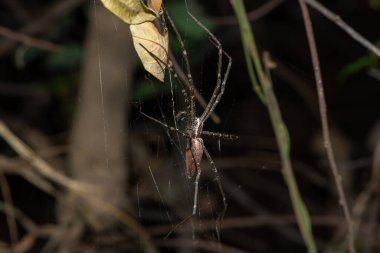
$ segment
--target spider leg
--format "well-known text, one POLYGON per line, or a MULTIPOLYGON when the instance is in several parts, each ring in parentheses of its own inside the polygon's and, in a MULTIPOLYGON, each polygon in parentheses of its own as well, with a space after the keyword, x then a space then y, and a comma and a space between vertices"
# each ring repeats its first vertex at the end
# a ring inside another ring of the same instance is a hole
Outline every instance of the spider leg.
MULTIPOLYGON (((226 70, 223 75, 223 79, 221 74, 219 71, 219 66, 218 68, 217 79, 217 84, 215 88, 211 99, 208 105, 204 111, 200 118, 201 121, 204 122, 208 119, 210 115, 218 104, 221 98, 224 93, 226 84, 230 71, 232 63, 232 58, 223 50, 221 45, 219 41, 218 40, 219 45, 218 46, 219 53, 217 53, 221 56, 223 54, 227 56, 228 60, 228 64, 226 70)), ((222 63, 218 63, 218 65, 221 64, 222 63)))
POLYGON ((188 136, 187 134, 174 127, 167 124, 163 122, 162 122, 159 120, 148 115, 141 111, 140 110, 140 114, 149 119, 157 123, 158 124, 159 124, 165 128, 166 128, 171 131, 176 132, 186 137, 188 136))
POLYGON ((195 121, 195 88, 193 78, 191 72, 191 70, 187 52, 182 38, 175 25, 173 21, 166 10, 165 8, 165 12, 171 26, 172 27, 175 34, 182 50, 183 59, 185 63, 187 76, 187 79, 189 83, 189 101, 187 105, 187 111, 190 118, 189 117, 188 125, 195 121))
POLYGON ((207 131, 202 131, 202 135, 204 135, 216 138, 226 139, 230 140, 234 140, 240 138, 236 135, 228 134, 213 132, 207 131))
POLYGON ((217 184, 222 198, 223 204, 223 209, 221 215, 219 216, 221 220, 223 218, 225 213, 227 209, 228 204, 226 199, 226 195, 223 189, 219 172, 218 171, 215 164, 210 155, 204 144, 202 142, 203 150, 203 151, 207 158, 215 174, 215 180, 217 184))
POLYGON ((226 195, 223 189, 220 177, 220 175, 215 165, 215 164, 206 148, 202 142, 203 150, 203 151, 207 158, 215 174, 215 180, 217 184, 222 198, 223 204, 223 209, 221 214, 219 215, 217 224, 216 225, 216 231, 218 238, 219 242, 220 240, 220 228, 221 224, 220 224, 223 219, 228 206, 226 195))
MULTIPOLYGON (((196 159, 196 155, 197 153, 194 146, 192 144, 191 146, 191 150, 192 154, 196 167, 197 174, 194 183, 194 192, 193 205, 192 216, 195 216, 196 214, 198 203, 199 183, 202 170, 200 164, 201 159, 196 159)), ((201 144, 204 149, 203 141, 201 144)))
POLYGON ((204 121, 203 122, 209 117, 206 115, 211 113, 211 108, 220 93, 221 89, 221 84, 222 80, 221 77, 223 61, 222 53, 222 49, 220 44, 218 44, 216 45, 211 39, 211 42, 218 48, 218 52, 217 71, 217 78, 216 85, 214 89, 213 93, 209 101, 208 105, 205 109, 201 117, 199 118, 204 121))
POLYGON ((218 50, 218 64, 217 83, 212 96, 210 100, 208 105, 203 113, 200 118, 201 122, 205 122, 209 117, 211 113, 212 113, 219 102, 224 92, 226 83, 229 75, 232 63, 232 59, 229 54, 224 51, 220 42, 211 31, 200 22, 189 10, 187 4, 186 0, 186 6, 188 15, 208 34, 211 40, 218 50), (226 70, 223 75, 221 74, 222 70, 222 55, 226 56, 228 60, 228 64, 226 70))

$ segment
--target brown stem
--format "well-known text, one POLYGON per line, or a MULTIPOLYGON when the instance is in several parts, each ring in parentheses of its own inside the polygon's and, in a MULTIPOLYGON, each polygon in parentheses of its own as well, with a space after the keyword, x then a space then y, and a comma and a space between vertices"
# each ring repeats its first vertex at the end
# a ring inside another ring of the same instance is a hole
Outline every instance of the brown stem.
POLYGON ((26 45, 33 46, 42 49, 54 52, 57 52, 61 50, 61 47, 51 42, 35 38, 27 35, 20 32, 14 31, 6 27, 2 26, 0 26, 0 36, 2 36, 8 38, 8 39, 20 42, 26 45))
POLYGON ((342 184, 342 179, 338 169, 334 154, 330 136, 328 120, 327 113, 327 107, 324 93, 324 89, 319 60, 312 24, 306 4, 304 0, 299 0, 300 5, 303 17, 310 50, 314 73, 318 97, 319 106, 320 110, 320 115, 322 126, 324 145, 326 150, 327 156, 332 172, 335 182, 339 197, 339 203, 342 207, 347 224, 348 232, 347 236, 349 247, 350 253, 355 253, 353 223, 348 205, 342 184))
POLYGON ((314 8, 327 18, 331 20, 333 22, 338 26, 356 41, 379 57, 380 57, 380 49, 378 48, 365 38, 356 31, 346 23, 342 20, 340 16, 332 12, 318 2, 314 0, 303 0, 308 4, 314 8))
POLYGON ((3 173, 0 173, 0 184, 1 190, 5 205, 7 221, 9 230, 11 245, 12 251, 14 250, 13 246, 17 243, 18 239, 18 232, 16 220, 13 205, 13 201, 11 191, 7 179, 3 173))

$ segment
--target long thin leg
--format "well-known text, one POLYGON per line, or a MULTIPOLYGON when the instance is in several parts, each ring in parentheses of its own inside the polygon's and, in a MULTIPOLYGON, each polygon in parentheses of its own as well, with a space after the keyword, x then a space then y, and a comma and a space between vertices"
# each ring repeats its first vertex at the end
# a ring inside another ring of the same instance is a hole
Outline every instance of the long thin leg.
POLYGON ((187 124, 188 126, 194 122, 195 120, 195 97, 194 84, 191 72, 190 64, 188 59, 188 55, 184 44, 180 34, 177 29, 173 21, 169 15, 168 14, 166 10, 164 11, 167 15, 168 20, 176 35, 178 41, 182 50, 183 58, 185 63, 187 75, 187 78, 190 85, 189 86, 189 102, 187 106, 187 111, 189 116, 187 124))
MULTIPOLYGON (((225 90, 226 83, 229 75, 232 63, 232 60, 230 56, 226 53, 225 54, 228 58, 228 63, 226 71, 224 74, 223 79, 219 86, 220 86, 220 90, 218 95, 215 94, 213 94, 213 96, 215 95, 215 99, 209 103, 205 110, 200 118, 201 122, 205 122, 218 104, 225 90)), ((218 73, 218 78, 220 78, 221 73, 218 73)), ((218 84, 217 87, 214 89, 217 90, 218 88, 218 84)), ((221 47, 220 50, 222 50, 221 47)))
POLYGON ((202 131, 202 135, 204 135, 216 138, 223 139, 235 140, 239 138, 238 136, 230 134, 219 133, 215 132, 206 131, 202 131))
MULTIPOLYGON (((172 72, 179 77, 176 78, 181 80, 180 81, 181 85, 182 83, 182 87, 186 88, 189 92, 190 91, 191 85, 187 78, 186 74, 184 73, 179 64, 175 58, 172 51, 169 48, 169 61, 172 65, 172 72)), ((193 87, 196 100, 197 100, 203 109, 205 109, 206 108, 208 103, 199 92, 196 87, 193 87)), ((210 117, 213 121, 215 124, 219 124, 221 121, 218 115, 213 112, 210 115, 210 117)))
POLYGON ((140 114, 149 119, 153 121, 170 130, 171 131, 176 132, 184 136, 185 137, 189 136, 185 133, 176 128, 165 123, 148 115, 141 111, 140 110, 140 114))
POLYGON ((200 22, 189 10, 188 5, 186 0, 185 2, 188 15, 208 34, 216 47, 217 47, 219 56, 218 57, 220 62, 218 64, 218 69, 220 68, 221 69, 221 54, 225 55, 228 59, 228 64, 225 72, 222 79, 221 74, 221 70, 217 73, 218 77, 217 77, 219 81, 217 81, 217 84, 214 90, 214 93, 208 105, 200 118, 201 122, 205 122, 213 111, 219 102, 224 92, 226 83, 229 75, 232 63, 232 59, 222 48, 222 46, 220 42, 211 31, 200 22))
MULTIPOLYGON (((196 166, 197 174, 194 183, 194 190, 193 205, 192 214, 182 221, 175 226, 164 238, 165 239, 167 238, 182 225, 195 216, 198 208, 199 183, 202 170, 201 171, 200 160, 202 159, 196 159, 196 152, 194 147, 192 145, 191 148, 191 152, 196 166)), ((202 142, 202 146, 204 147, 203 144, 202 142)), ((194 232, 194 227, 193 230, 194 232)))
MULTIPOLYGON (((211 165, 215 174, 215 180, 219 188, 220 193, 222 197, 223 203, 223 208, 222 213, 218 216, 218 220, 216 224, 216 231, 218 239, 219 242, 220 240, 220 232, 221 222, 223 219, 228 206, 227 200, 226 199, 226 195, 223 189, 221 181, 220 176, 214 162, 211 157, 203 143, 202 142, 203 150, 203 151, 211 165)), ((221 252, 221 247, 220 250, 221 252)))
POLYGON ((209 101, 208 105, 205 109, 201 117, 199 118, 204 121, 203 122, 208 118, 207 115, 207 114, 211 113, 211 108, 214 103, 220 92, 221 86, 221 80, 222 82, 221 76, 223 60, 222 55, 222 49, 220 44, 219 44, 217 45, 216 45, 218 49, 218 54, 217 73, 217 78, 216 85, 214 89, 213 93, 209 101))
POLYGON ((226 195, 223 189, 220 177, 220 175, 216 167, 214 162, 211 157, 204 144, 202 142, 203 150, 203 151, 207 158, 215 174, 215 180, 217 184, 222 198, 223 204, 223 209, 221 215, 219 216, 221 220, 224 216, 227 209, 228 204, 226 199, 226 195))
MULTIPOLYGON (((198 200, 199 184, 201 174, 202 170, 200 164, 200 160, 202 159, 197 159, 196 156, 197 153, 196 152, 194 146, 191 145, 191 150, 194 161, 196 166, 197 172, 197 174, 194 183, 194 199, 193 205, 192 216, 195 216, 196 214, 198 204, 198 200)), ((204 148, 203 142, 202 145, 204 148)))

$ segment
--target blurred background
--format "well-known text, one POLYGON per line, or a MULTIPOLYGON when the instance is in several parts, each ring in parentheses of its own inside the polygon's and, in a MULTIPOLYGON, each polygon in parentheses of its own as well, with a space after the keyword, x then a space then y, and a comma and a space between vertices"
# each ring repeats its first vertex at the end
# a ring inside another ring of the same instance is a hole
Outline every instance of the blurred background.
MULTIPOLYGON (((204 142, 216 165, 227 199, 228 207, 220 231, 218 219, 224 204, 210 162, 203 157, 199 196, 199 210, 195 219, 176 226, 192 213, 194 181, 186 177, 183 153, 187 142, 182 137, 144 116, 141 112, 183 130, 185 101, 180 86, 168 72, 163 84, 144 70, 134 50, 128 26, 103 7, 100 1, 68 0, 46 1, 1 0, 0 7, 0 252, 167 252, 220 252, 220 245, 227 252, 305 252, 305 247, 295 220, 287 189, 281 173, 281 162, 267 110, 253 91, 247 73, 238 24, 229 1, 188 1, 192 13, 220 39, 224 50, 231 55, 233 63, 224 94, 215 111, 216 116, 205 123, 204 130, 238 135, 239 139, 232 141, 205 137, 204 142)), ((297 1, 282 0, 244 1, 259 50, 269 52, 277 66, 272 72, 273 84, 284 120, 290 132, 292 163, 302 196, 311 214, 313 229, 319 252, 346 252, 346 226, 324 150, 314 78, 301 12, 297 1)), ((357 252, 380 252, 378 181, 380 177, 380 77, 379 60, 318 12, 310 8, 322 69, 333 145, 355 227, 357 252)), ((208 102, 215 87, 218 61, 217 51, 205 32, 187 15, 184 1, 167 0, 164 4, 181 35, 186 48, 196 86, 200 94, 208 102)), ((380 45, 380 1, 375 0, 320 1, 375 45, 380 45)), ((185 70, 179 42, 169 26, 170 46, 181 68, 185 70)), ((197 116, 204 110, 197 103, 197 116)))

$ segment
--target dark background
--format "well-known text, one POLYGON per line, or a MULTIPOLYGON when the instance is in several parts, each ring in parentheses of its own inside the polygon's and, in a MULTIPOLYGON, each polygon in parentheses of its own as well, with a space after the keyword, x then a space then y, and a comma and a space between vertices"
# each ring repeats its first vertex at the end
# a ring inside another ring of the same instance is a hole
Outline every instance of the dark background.
MULTIPOLYGON (((211 29, 234 60, 225 93, 215 112, 221 119, 220 125, 208 120, 203 129, 239 135, 239 139, 234 141, 221 140, 220 150, 216 139, 205 138, 205 143, 219 171, 227 197, 228 207, 224 221, 231 226, 221 230, 221 240, 217 239, 214 223, 223 206, 209 162, 204 157, 200 193, 200 211, 194 226, 206 227, 195 233, 199 244, 193 244, 190 223, 163 240, 164 236, 192 212, 193 184, 184 174, 184 161, 181 155, 185 141, 143 116, 140 111, 169 124, 173 124, 172 97, 168 73, 163 85, 143 69, 132 46, 127 26, 105 9, 100 2, 74 0, 66 1, 43 1, 1 0, 0 5, 0 26, 58 45, 60 49, 56 52, 20 43, 15 36, 0 31, 0 119, 20 138, 56 169, 74 179, 95 185, 113 205, 127 212, 139 222, 162 252, 218 252, 218 248, 206 249, 210 242, 217 242, 243 252, 305 252, 281 172, 281 164, 267 110, 253 91, 247 73, 238 25, 230 1, 190 1, 192 13, 211 29), (239 223, 239 217, 248 219, 239 223)), ((303 198, 312 216, 313 229, 320 252, 346 252, 344 219, 323 147, 317 98, 309 51, 298 1, 272 1, 279 4, 259 18, 253 13, 251 23, 260 52, 269 51, 277 66, 272 73, 274 87, 284 119, 290 133, 293 166, 303 198)), ((380 251, 378 224, 379 208, 377 191, 370 193, 366 202, 360 202, 369 182, 380 166, 372 161, 380 154, 374 150, 380 139, 380 92, 378 59, 317 11, 310 8, 323 76, 333 145, 348 200, 356 222, 360 221, 355 244, 359 253, 380 251), (355 216, 355 208, 363 209, 360 216, 355 216)), ((142 247, 135 230, 108 213, 65 199, 72 192, 56 182, 52 182, 55 193, 47 193, 33 183, 20 171, 29 170, 42 180, 53 181, 24 162, 5 141, 0 140, 0 167, 2 191, 0 222, 0 252, 12 252, 8 245, 12 239, 3 203, 10 202, 38 227, 48 230, 32 232, 17 218, 18 237, 13 242, 19 252, 140 252, 142 247)), ((204 32, 187 16, 183 1, 163 1, 183 37, 188 53, 196 86, 207 102, 216 84, 217 51, 204 32)), ((380 2, 375 0, 320 1, 371 42, 379 44, 380 2)), ((186 106, 179 86, 174 82, 175 115, 186 106)), ((178 42, 171 32, 170 45, 180 65, 185 67, 178 42)), ((251 13, 268 1, 245 1, 247 11, 251 13)), ((223 252, 236 252, 226 247, 223 252)), ((184 122, 177 118, 180 128, 184 122)), ((198 105, 198 115, 203 111, 198 105)))

